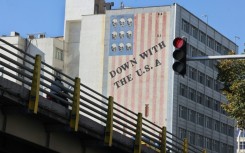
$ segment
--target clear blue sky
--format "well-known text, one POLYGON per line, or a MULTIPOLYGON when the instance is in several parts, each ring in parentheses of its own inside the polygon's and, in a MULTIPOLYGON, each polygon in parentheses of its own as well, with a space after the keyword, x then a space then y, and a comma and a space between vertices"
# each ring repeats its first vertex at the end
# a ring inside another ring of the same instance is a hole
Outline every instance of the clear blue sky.
MULTIPOLYGON (((59 36, 63 36, 64 26, 64 18, 65 0, 0 0, 0 35, 9 35, 11 31, 17 31, 25 38, 27 34, 34 33, 45 32, 47 37, 59 36)), ((244 17, 245 13, 244 6, 245 8, 245 0, 237 0, 233 1, 229 0, 105 0, 108 2, 114 1, 115 5, 112 9, 116 9, 120 7, 120 3, 123 1, 125 6, 132 7, 141 7, 150 6, 169 5, 175 3, 177 3, 184 7, 192 13, 206 22, 207 18, 203 17, 204 15, 208 16, 208 23, 218 31, 223 34, 232 41, 236 41, 239 47, 239 52, 242 52, 244 48, 245 38, 245 21, 244 17)))

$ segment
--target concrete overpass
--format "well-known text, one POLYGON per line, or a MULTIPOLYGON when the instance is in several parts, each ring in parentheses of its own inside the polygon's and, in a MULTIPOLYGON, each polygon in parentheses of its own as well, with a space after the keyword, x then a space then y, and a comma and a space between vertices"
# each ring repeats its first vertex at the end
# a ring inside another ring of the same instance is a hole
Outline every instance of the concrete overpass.
POLYGON ((79 78, 72 78, 64 73, 59 73, 65 86, 60 87, 68 93, 63 93, 59 96, 49 93, 52 88, 49 84, 54 83, 53 79, 56 69, 42 61, 39 55, 33 56, 1 39, 0 40, 10 48, 0 47, 0 72, 3 74, 0 80, 0 151, 8 153, 29 152, 58 152, 65 153, 69 152, 76 153, 106 153, 111 152, 124 153, 128 153, 132 152, 136 153, 175 152, 205 152, 205 150, 189 145, 187 139, 182 140, 168 132, 165 127, 160 127, 142 117, 142 113, 135 113, 113 101, 113 97, 106 97, 81 83, 79 78), (45 98, 48 93, 55 101, 51 101, 45 98), (66 101, 61 96, 66 97, 66 101))

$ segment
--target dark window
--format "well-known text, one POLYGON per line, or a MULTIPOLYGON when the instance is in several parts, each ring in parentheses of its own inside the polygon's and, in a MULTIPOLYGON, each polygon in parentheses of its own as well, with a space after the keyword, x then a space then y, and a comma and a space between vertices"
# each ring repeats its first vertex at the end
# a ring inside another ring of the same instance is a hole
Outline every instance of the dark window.
POLYGON ((186 130, 181 128, 179 128, 179 135, 181 139, 187 138, 186 137, 186 130))
POLYGON ((197 146, 202 147, 204 147, 204 137, 201 135, 197 134, 197 146))
POLYGON ((199 32, 199 41, 200 41, 205 44, 206 44, 206 34, 204 32, 200 31, 199 32))
POLYGON ((221 123, 221 133, 226 134, 227 134, 227 125, 225 123, 221 123))
POLYGON ((198 29, 192 25, 191 28, 191 35, 195 38, 197 39, 198 37, 198 29))
POLYGON ((209 108, 213 109, 213 99, 210 97, 206 96, 205 106, 209 108))
POLYGON ((220 150, 220 145, 219 141, 215 140, 213 142, 213 150, 217 152, 221 151, 220 150))
POLYGON ((188 131, 188 139, 189 143, 195 145, 195 133, 188 131))
POLYGON ((216 45, 215 50, 221 54, 221 47, 222 45, 220 43, 216 42, 216 45))
POLYGON ((220 132, 220 122, 217 120, 215 120, 214 123, 214 130, 218 132, 220 132))
POLYGON ((198 82, 204 85, 205 81, 205 74, 199 71, 198 74, 198 82))
POLYGON ((228 135, 232 137, 234 137, 234 127, 228 125, 228 135))
POLYGON ((196 112, 192 110, 188 110, 188 120, 194 123, 196 122, 196 112))
POLYGON ((205 95, 202 93, 197 91, 197 102, 203 105, 204 105, 204 99, 205 95))
POLYGON ((199 113, 197 113, 197 124, 202 125, 200 126, 204 126, 204 115, 199 113))
POLYGON ((189 67, 189 78, 193 79, 194 80, 198 79, 197 78, 197 70, 195 68, 189 67))
POLYGON ((216 100, 214 100, 214 108, 213 109, 218 112, 220 112, 220 102, 216 100))
POLYGON ((182 84, 180 84, 180 95, 186 97, 187 97, 187 89, 188 89, 186 85, 182 84))
POLYGON ((205 119, 205 126, 210 129, 212 129, 212 118, 206 116, 205 119))
POLYGON ((179 106, 179 116, 184 119, 187 119, 187 108, 182 106, 179 106))
POLYGON ((205 138, 205 145, 207 149, 212 150, 212 139, 208 138, 205 138))
POLYGON ((183 20, 182 21, 182 30, 186 32, 187 33, 189 33, 189 23, 187 21, 183 20))
POLYGON ((196 101, 196 90, 195 90, 191 88, 189 88, 189 99, 193 100, 191 101, 196 101))
POLYGON ((209 48, 214 49, 214 39, 209 36, 207 36, 207 43, 208 47, 211 47, 209 48))

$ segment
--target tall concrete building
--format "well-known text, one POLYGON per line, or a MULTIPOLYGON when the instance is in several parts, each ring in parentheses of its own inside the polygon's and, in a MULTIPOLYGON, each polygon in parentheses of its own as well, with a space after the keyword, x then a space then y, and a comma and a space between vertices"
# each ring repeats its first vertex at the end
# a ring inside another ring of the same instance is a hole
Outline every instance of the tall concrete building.
POLYGON ((187 38, 187 44, 188 56, 225 55, 231 50, 237 51, 237 45, 200 19, 184 8, 177 4, 163 6, 139 8, 123 8, 115 10, 107 10, 105 14, 82 16, 81 20, 80 43, 79 54, 80 58, 79 71, 79 75, 82 81, 97 90, 102 91, 104 95, 113 96, 115 101, 136 112, 142 112, 145 117, 159 126, 166 126, 167 130, 183 138, 187 137, 190 143, 201 148, 207 148, 208 152, 234 152, 236 147, 236 140, 234 136, 234 120, 230 119, 220 107, 221 103, 226 102, 225 97, 220 93, 221 83, 216 80, 217 72, 215 65, 216 61, 196 61, 188 62, 187 74, 183 77, 173 73, 172 66, 174 61, 172 55, 174 48, 172 43, 174 38, 183 36, 187 38))
POLYGON ((133 8, 122 8, 114 10, 104 10, 104 0, 92 0, 88 2, 87 0, 66 0, 64 40, 53 38, 43 38, 32 42, 33 48, 39 48, 44 54, 45 59, 49 64, 53 65, 62 71, 73 77, 79 76, 84 84, 107 96, 113 96, 115 101, 136 112, 142 112, 145 117, 159 126, 166 126, 168 131, 182 138, 188 138, 190 143, 201 148, 207 148, 208 152, 218 153, 231 153, 235 152, 236 146, 236 139, 234 135, 234 120, 230 119, 221 108, 220 104, 226 101, 225 97, 220 93, 221 83, 216 80, 217 72, 215 65, 216 61, 196 61, 188 62, 187 72, 184 77, 175 74, 172 69, 172 65, 174 61, 172 55, 174 48, 172 43, 174 38, 184 36, 187 40, 187 44, 188 56, 225 55, 231 50, 237 51, 237 45, 186 9, 177 4, 155 7, 133 8), (38 41, 38 45, 33 44, 38 41))

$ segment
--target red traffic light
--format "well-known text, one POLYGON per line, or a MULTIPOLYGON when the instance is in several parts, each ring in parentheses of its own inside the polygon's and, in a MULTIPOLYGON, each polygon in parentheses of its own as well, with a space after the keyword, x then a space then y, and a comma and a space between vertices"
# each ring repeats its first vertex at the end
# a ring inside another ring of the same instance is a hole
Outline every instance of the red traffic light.
POLYGON ((186 56, 187 52, 186 39, 178 37, 176 37, 173 41, 173 45, 175 48, 174 52, 173 53, 173 57, 175 60, 172 67, 174 71, 183 76, 186 74, 186 56))
POLYGON ((185 44, 185 40, 183 38, 177 37, 176 37, 173 42, 174 47, 178 49, 184 46, 185 44))

